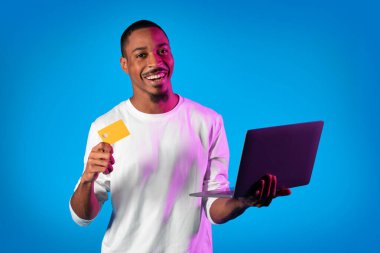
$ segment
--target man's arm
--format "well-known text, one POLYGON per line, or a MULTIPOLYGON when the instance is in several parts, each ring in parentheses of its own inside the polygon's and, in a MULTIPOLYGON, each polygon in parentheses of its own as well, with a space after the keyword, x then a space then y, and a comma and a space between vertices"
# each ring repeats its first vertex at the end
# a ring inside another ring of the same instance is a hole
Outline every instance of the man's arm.
MULTIPOLYGON (((219 198, 212 202, 211 206, 208 206, 210 199, 207 200, 206 204, 208 218, 212 220, 215 223, 224 223, 239 216, 249 207, 255 206, 257 207, 268 206, 274 197, 290 195, 290 189, 283 189, 277 192, 277 178, 272 175, 266 175, 251 187, 251 196, 246 198, 232 199, 219 198)), ((209 155, 209 162, 210 160, 209 170, 204 180, 204 191, 223 189, 228 185, 227 177, 228 179, 228 168, 229 154, 227 141, 222 118, 218 117, 215 125, 217 130, 212 132, 216 135, 212 139, 212 143, 209 155)))
POLYGON ((210 208, 210 214, 211 218, 215 223, 220 224, 224 223, 239 216, 249 207, 256 206, 256 207, 269 206, 272 200, 273 199, 279 196, 286 196, 291 193, 290 189, 282 189, 277 192, 277 179, 275 175, 268 174, 256 183, 252 188, 252 193, 250 197, 244 198, 235 199, 219 198, 214 201, 210 208))
POLYGON ((221 224, 226 222, 237 217, 243 213, 248 207, 243 204, 240 200, 232 198, 231 199, 227 198, 217 198, 212 204, 210 208, 210 215, 212 220, 217 224, 221 224))
POLYGON ((108 174, 112 172, 113 168, 114 160, 113 155, 112 157, 113 150, 111 145, 103 142, 101 142, 93 148, 89 155, 85 170, 81 178, 81 180, 70 201, 71 207, 78 217, 86 220, 90 220, 96 217, 100 209, 99 203, 94 191, 94 183, 100 172, 101 173, 108 174))

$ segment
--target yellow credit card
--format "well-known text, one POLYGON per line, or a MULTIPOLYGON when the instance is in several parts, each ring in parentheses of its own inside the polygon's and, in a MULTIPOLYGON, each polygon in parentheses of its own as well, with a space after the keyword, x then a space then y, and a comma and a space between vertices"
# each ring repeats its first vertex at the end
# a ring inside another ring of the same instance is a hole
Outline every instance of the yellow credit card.
POLYGON ((113 144, 118 141, 129 135, 130 133, 126 126, 122 120, 119 120, 115 122, 98 131, 98 133, 103 142, 110 143, 108 144, 113 144))

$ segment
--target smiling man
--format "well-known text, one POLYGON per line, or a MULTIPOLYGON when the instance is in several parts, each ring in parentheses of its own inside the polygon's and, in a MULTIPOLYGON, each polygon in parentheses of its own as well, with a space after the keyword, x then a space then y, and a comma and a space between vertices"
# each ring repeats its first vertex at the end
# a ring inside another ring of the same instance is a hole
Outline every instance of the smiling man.
POLYGON ((222 117, 214 111, 190 100, 175 94, 172 89, 171 79, 174 63, 167 34, 156 24, 145 19, 134 23, 126 29, 121 38, 122 56, 120 60, 121 68, 130 76, 134 95, 94 121, 90 128, 84 160, 84 171, 76 187, 70 202, 70 208, 73 219, 80 225, 87 225, 95 218, 110 193, 113 211, 102 245, 102 252, 212 252, 211 223, 223 223, 238 216, 251 206, 268 206, 275 196, 290 194, 289 190, 276 191, 276 176, 268 175, 257 183, 252 196, 245 199, 237 199, 193 198, 188 195, 193 192, 216 190, 225 190, 229 187, 228 178, 229 151, 222 117), (128 136, 111 145, 101 141, 98 131, 121 119, 130 132, 128 136))
POLYGON ((130 99, 139 111, 150 113, 160 113, 171 110, 166 106, 174 107, 178 102, 178 96, 173 93, 171 85, 171 77, 174 65, 174 60, 170 50, 169 42, 167 37, 161 29, 157 27, 151 27, 149 28, 133 30, 133 32, 127 29, 122 36, 122 56, 120 61, 122 69, 130 76, 132 83, 134 96, 130 99), (146 106, 151 103, 150 108, 141 108, 146 106), (166 108, 159 109, 162 105, 166 108))

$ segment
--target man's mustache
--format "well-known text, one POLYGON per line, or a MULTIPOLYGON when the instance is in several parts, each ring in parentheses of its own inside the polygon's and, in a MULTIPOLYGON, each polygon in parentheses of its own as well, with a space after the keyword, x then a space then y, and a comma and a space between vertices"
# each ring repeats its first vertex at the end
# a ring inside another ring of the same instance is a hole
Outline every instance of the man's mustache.
POLYGON ((145 72, 141 75, 144 77, 160 72, 164 72, 167 73, 168 71, 168 69, 160 67, 156 67, 158 68, 155 68, 146 72, 145 72))

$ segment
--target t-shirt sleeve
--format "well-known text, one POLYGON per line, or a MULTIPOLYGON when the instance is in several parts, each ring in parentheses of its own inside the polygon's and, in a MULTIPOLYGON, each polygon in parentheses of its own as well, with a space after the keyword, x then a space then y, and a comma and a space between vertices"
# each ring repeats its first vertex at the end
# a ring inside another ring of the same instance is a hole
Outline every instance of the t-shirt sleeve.
MULTIPOLYGON (((224 126, 222 117, 218 115, 217 119, 213 125, 210 135, 209 146, 210 144, 209 153, 209 159, 208 166, 203 184, 203 191, 220 190, 229 190, 228 172, 229 160, 229 151, 227 139, 224 126)), ((209 197, 204 199, 205 202, 206 214, 211 223, 215 224, 210 215, 210 208, 212 204, 217 198, 213 198, 209 197)))
MULTIPOLYGON (((110 190, 110 179, 109 181, 110 176, 100 173, 97 178, 94 184, 94 191, 100 206, 100 208, 107 199, 108 201, 108 193, 110 190)), ((83 171, 85 170, 87 163, 89 155, 93 147, 97 145, 101 140, 97 133, 97 129, 94 122, 90 128, 89 134, 88 136, 85 154, 84 159, 84 167, 83 171)), ((89 225, 93 220, 86 220, 79 217, 77 215, 72 208, 69 202, 69 206, 72 218, 78 225, 83 226, 89 225)), ((80 177, 74 189, 75 192, 80 182, 81 178, 80 177)))

